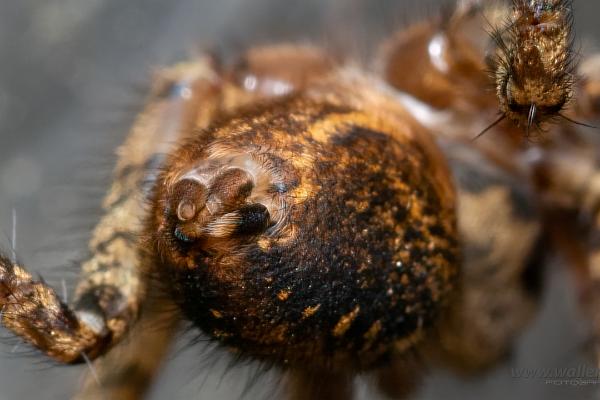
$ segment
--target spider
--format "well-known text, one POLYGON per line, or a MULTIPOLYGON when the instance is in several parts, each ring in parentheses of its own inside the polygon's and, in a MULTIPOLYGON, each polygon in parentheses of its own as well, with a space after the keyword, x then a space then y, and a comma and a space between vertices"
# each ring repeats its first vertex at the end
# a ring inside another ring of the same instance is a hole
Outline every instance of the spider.
POLYGON ((52 288, 34 277, 9 254, 0 257, 0 301, 3 325, 52 358, 65 364, 99 360, 77 398, 141 398, 160 365, 181 320, 186 320, 241 360, 249 359, 283 371, 285 394, 294 399, 352 397, 352 379, 358 374, 372 374, 381 392, 400 399, 412 394, 428 365, 442 365, 464 373, 475 373, 500 363, 537 309, 543 260, 552 248, 568 257, 596 331, 597 227, 598 209, 595 137, 576 125, 598 115, 598 58, 585 59, 577 72, 571 37, 572 2, 564 0, 514 1, 510 4, 459 3, 444 18, 427 20, 400 32, 383 43, 376 67, 366 70, 344 64, 316 47, 293 45, 260 46, 244 52, 235 63, 221 63, 210 54, 163 70, 156 78, 145 110, 138 116, 119 155, 113 183, 104 201, 105 213, 95 230, 74 299, 68 306, 52 288), (482 26, 494 27, 492 38, 472 33, 482 26))

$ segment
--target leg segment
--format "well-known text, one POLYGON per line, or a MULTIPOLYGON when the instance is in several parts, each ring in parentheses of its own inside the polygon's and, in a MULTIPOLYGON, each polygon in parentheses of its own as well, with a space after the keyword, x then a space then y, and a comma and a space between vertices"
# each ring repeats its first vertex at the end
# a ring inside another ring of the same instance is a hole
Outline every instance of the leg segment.
POLYGON ((28 342, 39 348, 51 357, 61 362, 69 363, 82 361, 82 353, 94 357, 100 354, 109 341, 108 332, 98 331, 84 323, 75 312, 62 303, 55 291, 40 281, 34 281, 30 274, 20 266, 14 264, 7 258, 0 256, 0 304, 2 308, 2 323, 8 328, 28 342))
POLYGON ((99 400, 110 399, 137 400, 143 398, 162 365, 177 331, 177 313, 173 312, 174 306, 165 306, 163 302, 154 301, 151 305, 146 305, 142 311, 139 320, 124 340, 108 354, 95 362, 93 368, 95 372, 87 372, 80 391, 73 400, 99 400))
POLYGON ((422 374, 424 369, 421 360, 418 359, 416 355, 411 356, 405 356, 401 359, 392 360, 389 365, 375 372, 376 383, 379 390, 389 398, 394 399, 408 399, 419 386, 422 380, 422 374))
POLYGON ((596 54, 583 61, 579 69, 579 72, 582 79, 577 88, 576 107, 577 116, 579 117, 597 119, 600 117, 600 54, 596 54))
POLYGON ((103 204, 105 214, 96 227, 89 245, 90 257, 82 263, 82 275, 76 290, 74 302, 69 306, 62 303, 54 290, 42 282, 34 280, 22 266, 13 264, 7 257, 0 257, 0 304, 3 324, 26 341, 60 362, 69 363, 82 362, 86 356, 92 359, 102 354, 121 340, 137 318, 144 299, 149 275, 149 267, 145 261, 144 238, 140 235, 146 211, 147 194, 164 155, 179 138, 204 119, 211 119, 208 115, 214 108, 209 104, 216 77, 209 60, 201 60, 189 65, 180 65, 162 73, 147 107, 137 119, 125 144, 118 151, 120 157, 115 170, 115 179, 103 204), (207 107, 197 107, 201 100, 207 107))
POLYGON ((73 303, 69 305, 62 303, 54 290, 43 282, 34 280, 24 268, 11 262, 8 257, 0 257, 0 302, 2 324, 26 341, 60 362, 73 363, 100 356, 122 339, 138 317, 147 292, 156 291, 149 279, 152 268, 146 260, 145 250, 148 238, 141 237, 142 227, 147 213, 147 196, 164 157, 181 138, 205 128, 220 114, 225 113, 261 98, 285 95, 291 90, 305 84, 313 77, 327 73, 332 66, 332 60, 312 48, 269 47, 251 53, 239 64, 227 71, 217 71, 214 60, 208 57, 174 66, 159 74, 147 106, 137 119, 125 144, 118 150, 119 158, 114 175, 115 179, 103 204, 105 214, 97 226, 89 245, 90 256, 82 265, 82 272, 73 303), (297 67, 291 75, 285 73, 287 64, 297 67), (276 68, 271 61, 274 57, 282 61, 276 68))
POLYGON ((445 146, 459 191, 458 208, 459 233, 463 244, 462 285, 456 300, 442 317, 442 322, 432 343, 434 358, 459 371, 468 373, 477 372, 501 360, 510 352, 516 337, 535 312, 541 284, 541 266, 540 249, 541 215, 535 201, 533 188, 520 179, 504 170, 471 147, 456 144, 445 146))
POLYGON ((341 400, 348 400, 352 399, 353 391, 352 375, 341 373, 294 370, 289 372, 287 385, 289 394, 289 400, 310 400, 314 399, 341 400))

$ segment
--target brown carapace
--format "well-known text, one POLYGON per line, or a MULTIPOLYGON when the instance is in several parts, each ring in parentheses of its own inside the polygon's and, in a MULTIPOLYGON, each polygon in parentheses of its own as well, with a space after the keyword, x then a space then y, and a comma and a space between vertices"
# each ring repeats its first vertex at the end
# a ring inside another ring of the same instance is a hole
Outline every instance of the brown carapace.
MULTIPOLYGON (((429 365, 445 366, 464 373, 480 372, 505 359, 520 332, 536 311, 544 259, 555 250, 568 254, 591 315, 600 315, 598 237, 600 196, 598 162, 592 139, 557 120, 542 147, 523 141, 523 133, 564 112, 574 118, 597 117, 598 74, 576 82, 572 52, 571 1, 514 1, 511 5, 480 7, 478 2, 462 2, 449 17, 424 21, 396 34, 383 45, 378 59, 379 75, 340 63, 317 48, 289 44, 251 49, 229 67, 207 56, 163 70, 121 150, 114 181, 104 202, 105 213, 96 228, 73 303, 67 306, 47 284, 35 280, 22 266, 6 257, 0 257, 0 300, 2 324, 52 358, 68 364, 96 358, 97 379, 87 379, 77 399, 141 399, 158 370, 181 321, 188 320, 214 342, 238 355, 282 370, 290 399, 349 399, 352 395, 352 378, 359 373, 374 374, 380 390, 393 398, 407 397, 429 365), (470 141, 498 110, 515 124, 502 124, 476 142, 470 141), (498 27, 491 39, 483 34, 487 21, 498 27), (491 42, 493 75, 485 68, 491 42)), ((594 332, 600 332, 600 322, 593 318, 594 332)))

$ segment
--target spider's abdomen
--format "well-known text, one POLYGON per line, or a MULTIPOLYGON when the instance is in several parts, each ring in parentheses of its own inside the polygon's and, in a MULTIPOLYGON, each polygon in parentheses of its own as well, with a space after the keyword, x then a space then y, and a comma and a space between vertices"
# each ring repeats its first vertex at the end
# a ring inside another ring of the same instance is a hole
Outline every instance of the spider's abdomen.
POLYGON ((427 133, 388 97, 357 77, 341 77, 313 85, 306 90, 244 111, 240 117, 225 119, 184 144, 176 155, 171 158, 157 188, 155 216, 149 225, 162 263, 161 272, 174 284, 174 293, 185 315, 207 334, 244 354, 281 364, 335 368, 367 369, 387 356, 402 353, 414 345, 435 320, 453 290, 458 267, 453 190, 450 185, 445 163, 436 151, 427 133))

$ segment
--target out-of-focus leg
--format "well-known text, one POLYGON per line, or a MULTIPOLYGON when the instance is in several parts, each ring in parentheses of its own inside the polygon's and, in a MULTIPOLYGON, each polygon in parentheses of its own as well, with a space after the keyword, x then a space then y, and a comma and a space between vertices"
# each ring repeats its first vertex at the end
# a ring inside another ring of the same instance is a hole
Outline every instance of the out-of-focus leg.
POLYGON ((580 80, 578 84, 576 95, 576 105, 575 110, 578 117, 587 118, 597 120, 600 116, 600 54, 596 54, 583 60, 579 68, 580 80))
POLYGON ((421 384, 424 368, 421 361, 414 355, 412 356, 405 356, 401 359, 392 360, 389 364, 375 372, 375 382, 379 390, 389 398, 394 399, 405 399, 410 397, 419 386, 421 384))
POLYGON ((294 370, 288 372, 286 384, 286 389, 288 394, 287 398, 291 400, 311 400, 315 399, 330 400, 351 400, 353 395, 353 378, 351 374, 328 372, 294 370))
POLYGON ((484 155, 468 145, 446 145, 446 150, 458 189, 458 223, 463 252, 462 279, 460 290, 455 300, 441 317, 441 321, 427 351, 429 355, 456 370, 467 373, 479 372, 501 360, 510 352, 515 339, 534 314, 541 287, 543 253, 540 245, 541 220, 542 216, 537 206, 533 187, 489 160, 484 155))
POLYGON ((108 354, 94 362, 85 375, 82 387, 73 400, 102 400, 106 399, 137 400, 143 398, 160 370, 167 355, 177 331, 176 313, 172 306, 166 307, 164 303, 155 302, 144 309, 139 320, 126 338, 108 354))
POLYGON ((15 261, 0 255, 0 315, 3 325, 32 345, 59 362, 74 363, 96 358, 121 341, 136 320, 146 296, 149 272, 145 258, 146 238, 140 237, 147 210, 147 194, 164 156, 184 133, 200 123, 212 109, 209 95, 217 77, 208 59, 203 59, 193 63, 177 66, 163 72, 159 78, 157 86, 146 107, 134 124, 126 142, 118 151, 119 158, 114 174, 114 180, 103 203, 104 214, 95 229, 89 244, 89 257, 81 263, 82 273, 71 305, 64 304, 54 290, 42 281, 34 279, 26 269, 15 261), (200 100, 207 107, 197 107, 200 100))

